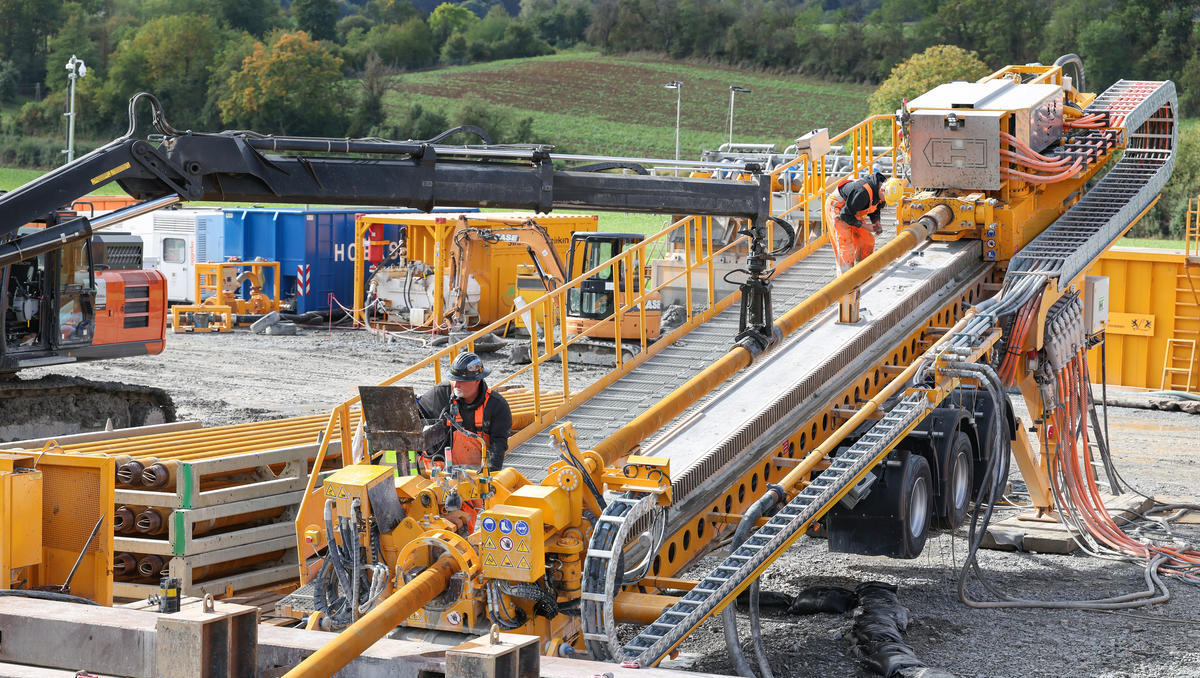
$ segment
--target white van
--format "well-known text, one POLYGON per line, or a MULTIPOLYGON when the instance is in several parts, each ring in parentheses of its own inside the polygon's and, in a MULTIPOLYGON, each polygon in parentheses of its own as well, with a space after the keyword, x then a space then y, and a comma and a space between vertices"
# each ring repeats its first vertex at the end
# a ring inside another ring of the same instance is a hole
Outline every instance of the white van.
MULTIPOLYGON (((204 221, 212 221, 218 229, 223 225, 223 215, 219 210, 182 208, 162 210, 126 221, 122 225, 122 229, 140 237, 144 244, 143 268, 160 270, 167 279, 167 294, 169 303, 192 303, 194 292, 194 265, 197 260, 197 231, 205 226, 204 221)), ((210 258, 203 255, 200 260, 206 261, 210 258)))

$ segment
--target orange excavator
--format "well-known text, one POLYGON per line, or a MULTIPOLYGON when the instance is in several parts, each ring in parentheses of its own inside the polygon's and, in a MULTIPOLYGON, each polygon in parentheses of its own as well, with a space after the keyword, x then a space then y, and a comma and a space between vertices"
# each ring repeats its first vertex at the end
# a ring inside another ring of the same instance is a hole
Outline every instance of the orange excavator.
MULTIPOLYGON (((452 239, 451 256, 453 287, 449 315, 458 326, 472 325, 468 290, 471 275, 481 267, 485 248, 494 243, 522 244, 526 247, 538 277, 546 291, 552 291, 620 254, 624 250, 641 242, 645 236, 635 233, 576 232, 572 236, 568 259, 565 265, 553 246, 550 233, 533 218, 499 228, 471 227, 466 217, 459 217, 460 224, 452 239)), ((637 296, 646 281, 639 271, 627 276, 621 266, 598 269, 577 287, 568 291, 565 333, 570 337, 585 334, 592 339, 616 339, 615 323, 610 318, 620 295, 637 296)), ((661 309, 658 295, 650 295, 645 313, 646 337, 656 340, 660 334, 661 309)), ((638 339, 641 335, 641 318, 639 313, 626 313, 621 321, 620 336, 624 339, 638 339)))

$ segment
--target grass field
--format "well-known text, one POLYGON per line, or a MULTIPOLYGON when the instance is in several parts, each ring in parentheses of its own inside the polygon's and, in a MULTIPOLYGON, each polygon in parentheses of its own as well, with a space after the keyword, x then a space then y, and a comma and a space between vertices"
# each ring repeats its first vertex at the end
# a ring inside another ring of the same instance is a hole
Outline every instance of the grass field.
POLYGON ((728 140, 729 85, 751 88, 751 93, 737 95, 734 111, 734 141, 777 144, 781 151, 798 136, 815 127, 828 127, 836 133, 860 121, 866 114, 870 86, 829 82, 795 75, 769 75, 716 66, 702 66, 646 57, 614 57, 588 53, 569 53, 543 57, 502 61, 397 76, 396 89, 384 101, 392 113, 414 103, 451 111, 468 95, 518 118, 533 117, 536 139, 578 153, 667 158, 674 157, 676 92, 662 87, 671 80, 682 80, 680 127, 681 159, 697 159, 704 149, 713 149, 728 140))

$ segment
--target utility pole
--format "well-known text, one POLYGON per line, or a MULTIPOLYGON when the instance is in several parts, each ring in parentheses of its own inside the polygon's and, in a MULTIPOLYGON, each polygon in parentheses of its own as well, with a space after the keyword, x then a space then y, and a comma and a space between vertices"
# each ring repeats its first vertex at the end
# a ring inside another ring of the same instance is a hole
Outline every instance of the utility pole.
MULTIPOLYGON (((680 159, 680 122, 682 81, 674 80, 662 86, 665 88, 675 90, 677 94, 676 118, 675 127, 675 160, 677 164, 680 159)), ((675 172, 678 176, 678 167, 675 172)))
POLYGON ((729 126, 729 136, 728 141, 732 145, 733 127, 734 105, 735 94, 739 93, 751 93, 751 90, 743 87, 731 85, 729 88, 730 92, 729 126))
POLYGON ((76 80, 86 76, 87 68, 83 60, 73 54, 65 67, 69 74, 69 106, 68 111, 65 115, 68 119, 68 131, 67 148, 64 152, 67 156, 67 163, 73 162, 74 156, 75 103, 75 92, 76 80))

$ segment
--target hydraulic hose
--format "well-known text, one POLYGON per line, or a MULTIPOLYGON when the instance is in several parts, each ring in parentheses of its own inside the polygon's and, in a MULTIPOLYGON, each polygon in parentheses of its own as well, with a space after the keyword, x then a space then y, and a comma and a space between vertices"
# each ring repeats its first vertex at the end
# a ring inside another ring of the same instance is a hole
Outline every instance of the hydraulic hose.
POLYGON ((287 673, 283 678, 327 678, 334 675, 407 618, 430 602, 446 589, 451 577, 459 570, 455 561, 450 555, 445 555, 366 614, 287 673))
MULTIPOLYGON (((777 486, 770 486, 768 490, 748 509, 739 523, 731 540, 730 549, 731 553, 749 538, 758 520, 780 503, 786 501, 786 493, 777 486)), ((756 678, 741 649, 739 633, 737 626, 736 603, 726 607, 722 612, 722 624, 730 656, 739 675, 749 678, 756 678)), ((759 582, 756 578, 751 584, 749 590, 749 603, 753 638, 758 662, 765 678, 773 678, 766 658, 758 622, 759 582)))

